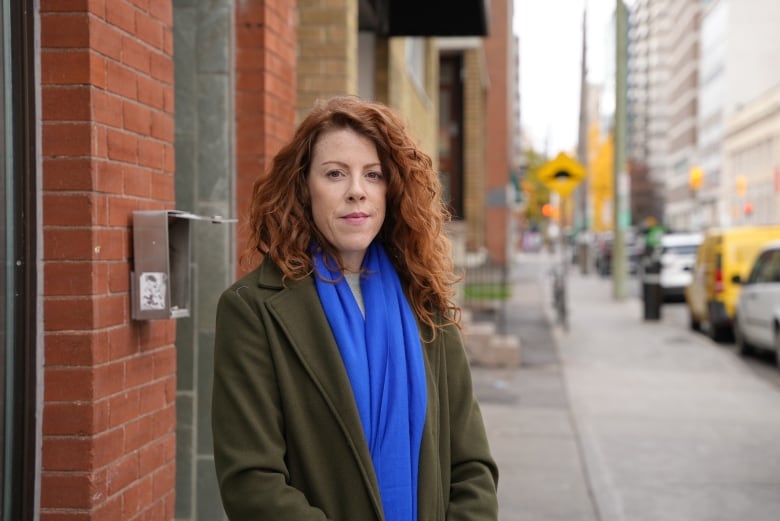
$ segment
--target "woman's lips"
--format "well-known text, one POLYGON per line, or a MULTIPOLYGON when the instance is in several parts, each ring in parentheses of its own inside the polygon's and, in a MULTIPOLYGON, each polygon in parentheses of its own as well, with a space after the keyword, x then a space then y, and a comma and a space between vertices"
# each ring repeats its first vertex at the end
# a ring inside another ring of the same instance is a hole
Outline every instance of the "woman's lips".
POLYGON ((344 216, 341 218, 351 224, 359 224, 367 220, 369 216, 367 214, 359 212, 355 212, 344 216))

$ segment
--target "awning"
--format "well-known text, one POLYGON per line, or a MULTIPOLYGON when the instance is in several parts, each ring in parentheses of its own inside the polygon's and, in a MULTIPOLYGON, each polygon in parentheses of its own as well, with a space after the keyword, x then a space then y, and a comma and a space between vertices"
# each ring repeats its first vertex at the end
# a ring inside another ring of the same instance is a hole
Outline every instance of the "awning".
POLYGON ((418 36, 422 37, 473 36, 488 36, 489 4, 491 0, 360 0, 359 7, 360 29, 373 31, 384 36, 418 36))

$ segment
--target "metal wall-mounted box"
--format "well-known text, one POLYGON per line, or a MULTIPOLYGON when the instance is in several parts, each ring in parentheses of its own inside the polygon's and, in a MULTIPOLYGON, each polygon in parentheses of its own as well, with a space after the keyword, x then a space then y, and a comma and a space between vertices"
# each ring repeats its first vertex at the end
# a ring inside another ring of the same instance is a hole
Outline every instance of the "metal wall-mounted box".
POLYGON ((131 273, 131 315, 134 320, 170 319, 190 316, 191 290, 191 261, 192 257, 191 238, 192 220, 204 220, 216 223, 235 222, 235 219, 223 219, 219 217, 205 217, 185 212, 173 210, 133 211, 133 245, 134 269, 131 273))

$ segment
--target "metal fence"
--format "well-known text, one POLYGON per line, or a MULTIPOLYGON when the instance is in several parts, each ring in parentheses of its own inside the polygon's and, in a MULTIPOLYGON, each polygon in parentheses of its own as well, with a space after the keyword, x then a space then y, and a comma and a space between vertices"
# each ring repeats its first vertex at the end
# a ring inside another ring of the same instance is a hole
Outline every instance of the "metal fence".
POLYGON ((509 271, 506 266, 498 265, 486 262, 479 265, 467 267, 464 273, 462 301, 463 307, 471 312, 475 318, 482 320, 489 320, 495 323, 499 332, 503 332, 504 327, 506 302, 511 296, 511 284, 509 278, 509 271))

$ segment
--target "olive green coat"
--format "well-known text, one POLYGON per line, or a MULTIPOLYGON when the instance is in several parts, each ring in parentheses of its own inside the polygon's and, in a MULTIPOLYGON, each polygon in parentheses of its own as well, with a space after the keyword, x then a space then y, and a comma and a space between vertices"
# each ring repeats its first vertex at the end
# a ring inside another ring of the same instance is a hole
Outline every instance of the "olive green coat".
MULTIPOLYGON (((224 507, 231 521, 304 521, 313 520, 362 521, 383 520, 379 490, 348 377, 311 278, 283 285, 279 269, 270 260, 225 291, 219 300, 216 325, 212 419, 215 464, 224 507)), ((428 400, 419 467, 419 521, 493 521, 497 519, 497 468, 490 452, 480 410, 472 390, 470 370, 459 331, 450 326, 431 343, 424 344, 428 400)))

